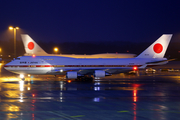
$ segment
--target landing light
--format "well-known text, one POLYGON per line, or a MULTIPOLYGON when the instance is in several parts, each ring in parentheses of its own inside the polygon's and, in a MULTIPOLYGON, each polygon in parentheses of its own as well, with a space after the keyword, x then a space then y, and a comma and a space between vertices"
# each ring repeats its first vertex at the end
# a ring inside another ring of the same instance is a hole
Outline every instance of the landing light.
POLYGON ((22 74, 20 74, 20 78, 24 78, 24 75, 22 74))

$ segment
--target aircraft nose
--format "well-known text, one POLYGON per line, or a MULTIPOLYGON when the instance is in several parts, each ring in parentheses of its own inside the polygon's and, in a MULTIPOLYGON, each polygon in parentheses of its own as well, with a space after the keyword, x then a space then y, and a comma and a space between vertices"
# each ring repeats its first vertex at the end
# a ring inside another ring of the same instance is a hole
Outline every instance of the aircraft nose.
POLYGON ((8 70, 8 65, 6 65, 8 64, 4 65, 4 69, 8 70))
POLYGON ((9 70, 10 68, 10 63, 8 63, 4 65, 4 69, 9 70))

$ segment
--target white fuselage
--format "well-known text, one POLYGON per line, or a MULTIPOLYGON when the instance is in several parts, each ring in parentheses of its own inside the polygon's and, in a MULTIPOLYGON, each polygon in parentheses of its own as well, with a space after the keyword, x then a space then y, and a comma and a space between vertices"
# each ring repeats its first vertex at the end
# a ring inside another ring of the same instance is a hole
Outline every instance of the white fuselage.
MULTIPOLYGON (((87 70, 87 72, 95 70, 103 70, 113 74, 113 73, 117 73, 121 71, 122 70, 132 70, 134 66, 137 66, 139 69, 144 68, 148 65, 145 64, 148 62, 152 62, 164 60, 168 60, 165 58, 156 58, 158 59, 152 58, 99 58, 95 59, 87 58, 74 58, 55 56, 38 56, 34 57, 30 56, 23 56, 17 58, 4 66, 5 69, 12 72, 19 74, 57 74, 62 75, 69 71, 86 72, 87 70)), ((151 65, 158 65, 165 64, 168 62, 166 61, 164 62, 153 64, 148 64, 151 65)))

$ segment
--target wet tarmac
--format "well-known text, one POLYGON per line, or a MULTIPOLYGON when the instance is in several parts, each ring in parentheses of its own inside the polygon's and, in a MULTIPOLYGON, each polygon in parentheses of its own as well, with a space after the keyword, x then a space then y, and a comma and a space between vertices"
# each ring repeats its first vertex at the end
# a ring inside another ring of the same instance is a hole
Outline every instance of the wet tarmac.
POLYGON ((66 82, 66 80, 61 77, 47 76, 33 76, 27 77, 25 81, 19 81, 20 79, 16 75, 6 71, 0 65, 0 120, 69 120, 179 120, 180 116, 180 72, 163 72, 157 71, 155 74, 151 73, 145 74, 145 72, 140 72, 136 75, 127 75, 121 74, 109 77, 102 79, 98 78, 91 82, 66 82))

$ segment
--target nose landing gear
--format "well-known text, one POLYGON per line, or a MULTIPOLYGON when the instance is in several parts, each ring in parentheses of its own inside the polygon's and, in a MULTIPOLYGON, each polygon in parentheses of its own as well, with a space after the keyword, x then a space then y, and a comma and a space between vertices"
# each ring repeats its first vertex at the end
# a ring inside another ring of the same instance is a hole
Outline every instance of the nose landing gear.
POLYGON ((20 74, 20 77, 23 82, 25 79, 24 74, 20 74))

